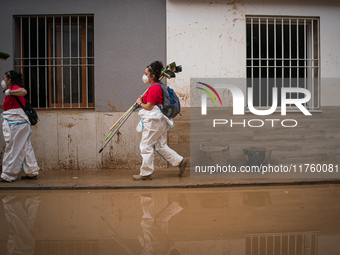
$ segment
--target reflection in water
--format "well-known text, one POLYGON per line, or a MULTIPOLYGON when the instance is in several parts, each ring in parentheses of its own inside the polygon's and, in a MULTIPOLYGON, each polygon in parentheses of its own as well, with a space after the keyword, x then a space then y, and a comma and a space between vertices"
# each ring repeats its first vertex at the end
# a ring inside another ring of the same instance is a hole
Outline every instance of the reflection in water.
POLYGON ((166 255, 170 254, 173 255, 180 253, 175 249, 174 244, 170 239, 167 232, 167 225, 170 219, 184 209, 177 201, 171 203, 167 205, 164 209, 157 213, 154 204, 155 204, 154 199, 150 196, 140 196, 142 209, 143 209, 143 215, 141 218, 141 226, 143 230, 143 237, 139 236, 138 239, 143 248, 143 250, 141 254, 145 255, 154 254, 162 254, 166 255))
POLYGON ((295 254, 318 255, 317 246, 318 232, 300 232, 302 233, 294 232, 290 233, 276 233, 253 235, 248 235, 246 238, 246 254, 249 255, 258 254, 260 250, 260 254, 295 254))
POLYGON ((102 219, 107 225, 109 229, 112 233, 112 236, 113 238, 128 254, 133 255, 135 254, 131 249, 118 234, 103 217, 101 217, 102 219))
POLYGON ((39 196, 33 197, 27 197, 22 200, 14 196, 10 195, 3 198, 2 201, 4 209, 5 219, 6 217, 7 225, 9 230, 7 246, 7 250, 8 254, 20 254, 29 255, 33 254, 35 245, 35 236, 33 230, 36 217, 40 201, 39 196))
POLYGON ((258 206, 267 206, 271 205, 271 203, 270 192, 244 192, 243 200, 243 204, 249 206, 257 207, 258 206))
POLYGON ((28 191, 0 191, 0 199, 4 205, 0 207, 0 254, 65 255, 158 254, 205 255, 215 254, 244 255, 275 255, 279 254, 290 255, 338 255, 340 248, 340 184, 330 185, 259 187, 176 189, 134 190, 39 191, 39 197, 28 191))

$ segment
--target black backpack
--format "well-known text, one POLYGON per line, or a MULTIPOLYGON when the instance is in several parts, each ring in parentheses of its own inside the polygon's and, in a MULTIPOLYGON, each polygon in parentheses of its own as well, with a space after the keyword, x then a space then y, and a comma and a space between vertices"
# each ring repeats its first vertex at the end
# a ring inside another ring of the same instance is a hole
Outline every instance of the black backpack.
POLYGON ((35 110, 34 110, 32 106, 26 98, 24 97, 26 101, 25 108, 17 96, 14 96, 15 99, 19 104, 28 117, 31 125, 32 126, 36 125, 39 119, 37 114, 35 110))
POLYGON ((162 83, 156 83, 152 85, 160 85, 163 93, 163 104, 161 105, 156 104, 160 109, 163 114, 169 118, 173 118, 180 114, 180 110, 181 106, 180 105, 180 101, 174 90, 166 85, 162 83))

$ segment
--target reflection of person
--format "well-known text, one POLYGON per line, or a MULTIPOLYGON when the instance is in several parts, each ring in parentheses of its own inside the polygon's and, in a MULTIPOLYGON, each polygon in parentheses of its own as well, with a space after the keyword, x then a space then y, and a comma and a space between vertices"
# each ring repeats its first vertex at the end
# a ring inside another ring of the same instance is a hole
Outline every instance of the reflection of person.
POLYGON ((24 174, 21 178, 26 179, 35 179, 39 173, 39 169, 30 140, 31 130, 29 119, 19 104, 13 96, 17 96, 21 103, 25 106, 26 101, 24 97, 28 92, 22 87, 22 75, 12 70, 5 73, 1 84, 6 95, 3 104, 0 104, 0 108, 4 108, 3 117, 3 134, 6 146, 3 158, 1 181, 11 182, 17 179, 17 174, 22 170, 24 174))
POLYGON ((170 125, 173 125, 173 121, 167 118, 161 111, 157 105, 161 105, 163 102, 163 95, 161 87, 162 86, 155 84, 161 82, 159 81, 163 67, 162 62, 155 61, 145 68, 145 73, 143 76, 143 83, 150 83, 150 87, 141 100, 141 96, 135 101, 142 109, 138 112, 142 119, 137 128, 138 131, 142 132, 142 136, 140 146, 141 153, 143 160, 140 169, 140 174, 132 176, 134 180, 148 180, 152 179, 151 176, 154 170, 154 150, 172 165, 179 167, 179 176, 182 176, 185 170, 188 160, 184 160, 183 157, 169 147, 166 142, 166 133, 170 125))
POLYGON ((179 252, 175 249, 174 244, 169 238, 167 232, 167 224, 172 217, 184 209, 179 202, 172 202, 160 212, 157 215, 154 208, 154 201, 151 197, 145 196, 141 196, 141 204, 143 211, 143 215, 141 219, 141 224, 143 232, 143 237, 138 238, 143 248, 142 255, 151 254, 156 254, 169 255, 179 254, 179 252))
POLYGON ((38 209, 40 202, 40 197, 31 197, 27 198, 23 201, 15 196, 7 196, 2 199, 4 210, 5 215, 9 231, 8 241, 7 246, 8 254, 23 254, 28 255, 34 253, 35 243, 35 238, 33 230, 38 209))

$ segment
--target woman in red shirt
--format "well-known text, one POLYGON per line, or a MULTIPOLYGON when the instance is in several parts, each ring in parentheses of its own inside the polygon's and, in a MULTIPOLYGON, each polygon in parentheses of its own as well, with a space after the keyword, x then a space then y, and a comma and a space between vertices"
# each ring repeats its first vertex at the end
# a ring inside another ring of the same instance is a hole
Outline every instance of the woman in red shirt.
POLYGON ((158 61, 155 61, 145 68, 145 73, 142 79, 144 83, 150 83, 150 87, 142 98, 141 96, 135 101, 142 109, 138 112, 142 119, 137 128, 137 131, 142 131, 142 136, 140 144, 141 155, 143 159, 139 175, 133 175, 133 180, 152 180, 151 176, 154 170, 154 150, 172 165, 179 167, 179 176, 182 176, 185 170, 188 160, 184 160, 182 156, 167 146, 166 133, 169 127, 168 122, 173 122, 162 113, 157 105, 161 105, 163 102, 163 93, 160 85, 156 85, 161 81, 159 81, 163 67, 162 63, 158 61))
POLYGON ((33 179, 37 178, 39 171, 34 152, 30 141, 31 129, 29 119, 19 104, 13 96, 17 96, 23 105, 25 106, 26 101, 24 97, 28 92, 22 87, 22 75, 12 70, 7 72, 6 72, 1 83, 3 90, 6 95, 3 104, 0 104, 0 108, 4 109, 2 126, 4 139, 6 143, 6 146, 3 157, 2 171, 0 181, 12 182, 17 179, 17 174, 22 170, 24 174, 21 178, 24 179, 33 179))

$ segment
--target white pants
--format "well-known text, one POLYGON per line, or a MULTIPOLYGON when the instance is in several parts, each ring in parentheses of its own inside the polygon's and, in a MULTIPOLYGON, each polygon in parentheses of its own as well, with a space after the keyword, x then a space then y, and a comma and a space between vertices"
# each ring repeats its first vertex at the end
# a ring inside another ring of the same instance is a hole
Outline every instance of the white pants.
POLYGON ((7 250, 7 254, 34 254, 35 242, 34 227, 37 214, 40 202, 39 196, 31 197, 24 197, 24 198, 13 196, 7 196, 2 199, 4 209, 4 213, 6 218, 9 232, 8 235, 7 250))
POLYGON ((16 180, 17 176, 21 169, 25 175, 32 177, 39 174, 39 167, 38 167, 33 148, 30 141, 31 129, 28 119, 26 115, 22 109, 14 109, 3 112, 3 134, 6 144, 6 146, 3 157, 2 171, 1 178, 7 181, 12 181, 16 180))
POLYGON ((142 119, 142 136, 140 146, 141 155, 143 159, 142 164, 140 168, 140 176, 146 176, 152 174, 154 170, 154 151, 155 151, 173 166, 178 166, 183 159, 183 157, 169 147, 166 143, 166 134, 168 127, 167 122, 164 117, 157 119, 142 119))

